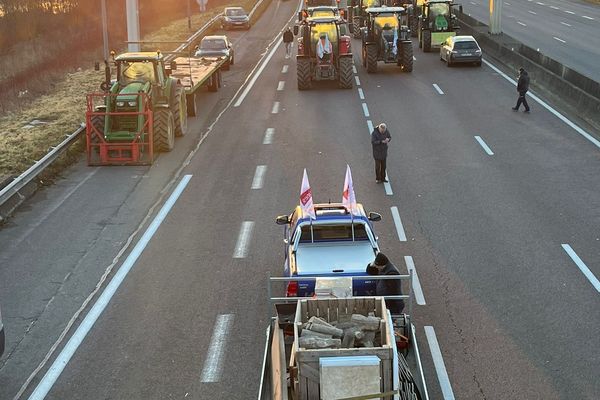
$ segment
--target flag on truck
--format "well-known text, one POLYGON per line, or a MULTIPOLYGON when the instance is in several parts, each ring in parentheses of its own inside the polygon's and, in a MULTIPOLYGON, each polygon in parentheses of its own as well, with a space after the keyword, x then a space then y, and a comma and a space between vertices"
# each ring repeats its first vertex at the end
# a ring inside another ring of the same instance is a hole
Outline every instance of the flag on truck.
POLYGON ((304 169, 300 195, 300 202, 302 211, 304 215, 308 215, 312 219, 316 219, 316 215, 313 202, 312 193, 309 182, 307 174, 306 169, 304 169))
POLYGON ((357 204, 353 186, 351 171, 349 165, 347 166, 344 185, 343 189, 342 202, 345 207, 347 207, 351 214, 355 214, 357 208, 357 204))

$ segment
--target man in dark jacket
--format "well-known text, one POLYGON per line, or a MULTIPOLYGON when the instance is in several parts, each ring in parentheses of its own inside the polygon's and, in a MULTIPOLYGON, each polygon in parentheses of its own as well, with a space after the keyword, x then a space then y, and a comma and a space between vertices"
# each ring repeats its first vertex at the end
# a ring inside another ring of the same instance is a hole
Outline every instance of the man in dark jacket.
POLYGON ((291 51, 292 45, 294 38, 294 36, 290 28, 288 27, 286 31, 283 34, 283 41, 285 45, 285 58, 290 58, 291 56, 291 51))
POLYGON ((517 112, 521 104, 523 104, 525 108, 524 112, 529 113, 530 111, 526 98, 526 94, 528 90, 529 86, 529 77, 527 72, 522 66, 519 70, 519 76, 517 86, 517 91, 519 95, 516 106, 511 109, 517 112))
MULTIPOLYGON (((384 254, 380 252, 377 255, 373 263, 369 264, 366 271, 368 275, 400 275, 399 271, 389 260, 384 254)), ((401 279, 395 279, 393 280, 377 280, 376 289, 376 296, 383 296, 402 295, 401 279)), ((401 314, 404 308, 404 301, 400 299, 401 300, 386 300, 387 307, 392 314, 401 314)))
POLYGON ((388 144, 391 140, 391 136, 385 123, 380 123, 373 131, 371 135, 371 139, 373 154, 375 161, 376 182, 378 183, 387 182, 386 175, 386 163, 388 144))

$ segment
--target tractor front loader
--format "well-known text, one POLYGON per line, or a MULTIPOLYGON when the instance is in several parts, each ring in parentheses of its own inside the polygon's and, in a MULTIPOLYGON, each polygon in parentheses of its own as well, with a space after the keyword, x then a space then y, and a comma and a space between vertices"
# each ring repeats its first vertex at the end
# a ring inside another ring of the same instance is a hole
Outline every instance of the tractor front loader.
POLYGON ((366 13, 367 17, 366 26, 362 28, 362 62, 368 73, 373 73, 377 71, 377 64, 379 60, 385 63, 395 63, 400 67, 403 72, 412 72, 413 68, 413 51, 409 28, 403 23, 407 22, 407 18, 406 10, 402 7, 375 7, 366 9, 366 13))
POLYGON ((306 18, 300 26, 296 25, 293 30, 296 35, 300 34, 298 41, 297 68, 297 84, 299 90, 306 90, 311 88, 313 81, 330 80, 337 80, 340 88, 348 89, 353 87, 352 55, 350 37, 340 33, 340 28, 344 21, 336 17, 318 17, 316 18, 306 18))
POLYGON ((419 46, 425 52, 430 52, 432 48, 439 48, 448 37, 456 35, 460 28, 455 12, 457 6, 462 13, 462 5, 456 4, 451 0, 425 0, 422 6, 421 14, 418 20, 418 36, 419 46))
POLYGON ((176 136, 183 136, 187 131, 187 107, 184 89, 178 81, 170 76, 170 72, 177 67, 172 64, 170 69, 165 68, 165 62, 160 52, 138 52, 122 54, 113 58, 117 77, 113 82, 110 78, 110 67, 106 62, 107 78, 100 87, 105 91, 101 94, 91 94, 87 96, 86 128, 88 165, 101 165, 152 164, 155 153, 172 151, 176 136))

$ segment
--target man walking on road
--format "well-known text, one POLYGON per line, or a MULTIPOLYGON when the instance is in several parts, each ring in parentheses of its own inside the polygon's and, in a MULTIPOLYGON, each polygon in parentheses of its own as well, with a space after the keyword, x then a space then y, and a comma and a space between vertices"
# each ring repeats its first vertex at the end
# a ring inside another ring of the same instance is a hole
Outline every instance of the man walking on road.
POLYGON ((376 183, 388 182, 386 178, 386 163, 388 144, 391 140, 391 136, 385 123, 380 123, 373 131, 371 135, 371 140, 373 152, 373 156, 375 160, 376 183))
POLYGON ((285 45, 285 57, 286 59, 291 57, 291 53, 292 45, 294 38, 294 36, 289 26, 283 34, 283 41, 285 45))
POLYGON ((526 94, 528 90, 529 86, 529 77, 527 72, 522 66, 519 70, 519 74, 517 86, 517 91, 519 95, 516 106, 511 109, 514 111, 518 111, 521 104, 523 104, 525 108, 524 112, 529 113, 530 111, 526 98, 526 94))

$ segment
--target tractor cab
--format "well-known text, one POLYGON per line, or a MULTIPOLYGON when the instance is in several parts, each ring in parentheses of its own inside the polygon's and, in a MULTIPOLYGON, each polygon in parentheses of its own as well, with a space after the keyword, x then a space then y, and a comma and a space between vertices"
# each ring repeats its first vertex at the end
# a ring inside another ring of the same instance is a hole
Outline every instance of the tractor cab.
POLYGON ((462 5, 457 4, 450 0, 425 0, 422 6, 421 14, 418 21, 418 29, 419 45, 424 51, 428 52, 434 47, 439 47, 448 37, 455 36, 460 28, 456 15, 455 6, 462 12, 462 5))
POLYGON ((408 72, 412 70, 412 44, 410 40, 410 33, 407 24, 405 7, 394 7, 380 6, 366 9, 367 20, 364 28, 362 28, 363 56, 363 65, 367 67, 368 72, 376 72, 376 61, 382 61, 385 63, 397 63, 404 70, 408 72))

